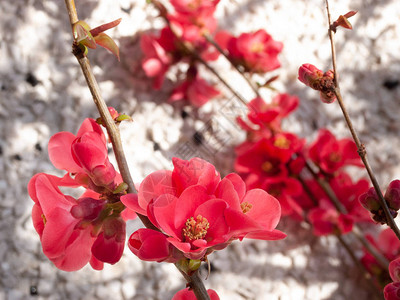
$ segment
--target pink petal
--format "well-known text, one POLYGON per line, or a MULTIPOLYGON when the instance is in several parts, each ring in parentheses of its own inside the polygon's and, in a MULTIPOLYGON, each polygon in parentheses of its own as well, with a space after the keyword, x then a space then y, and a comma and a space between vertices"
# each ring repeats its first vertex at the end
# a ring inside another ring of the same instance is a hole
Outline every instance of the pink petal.
POLYGON ((71 150, 71 146, 76 138, 76 136, 69 132, 59 132, 51 137, 49 142, 48 147, 49 156, 50 160, 56 168, 65 170, 71 173, 75 173, 80 171, 81 167, 77 164, 73 158, 71 150))

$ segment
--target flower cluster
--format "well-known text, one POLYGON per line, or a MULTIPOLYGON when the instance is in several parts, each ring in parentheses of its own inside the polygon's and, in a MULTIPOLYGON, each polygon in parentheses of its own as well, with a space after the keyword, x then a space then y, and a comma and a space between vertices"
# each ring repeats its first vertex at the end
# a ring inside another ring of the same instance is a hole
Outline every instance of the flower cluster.
POLYGON ((138 194, 128 194, 121 197, 121 201, 130 209, 147 217, 158 230, 148 229, 139 229, 130 236, 128 244, 133 253, 143 260, 176 262, 185 258, 196 260, 203 260, 206 256, 214 251, 223 249, 235 239, 249 238, 267 240, 275 240, 284 238, 285 234, 275 229, 281 214, 279 202, 272 196, 260 189, 247 190, 244 181, 237 175, 232 173, 221 179, 219 174, 211 164, 199 158, 194 158, 189 161, 173 158, 174 171, 165 170, 153 172, 144 179, 140 185, 138 194))
POLYGON ((260 30, 253 33, 245 33, 236 38, 224 31, 216 33, 217 23, 214 14, 219 0, 191 0, 187 1, 181 0, 171 0, 170 3, 174 9, 174 13, 168 13, 166 8, 156 0, 151 1, 160 10, 160 15, 166 20, 168 25, 162 29, 159 36, 144 33, 141 37, 141 47, 144 54, 142 66, 147 76, 153 79, 153 86, 157 89, 161 88, 167 72, 171 66, 183 61, 188 64, 184 78, 172 91, 169 98, 170 102, 185 100, 195 107, 200 107, 221 93, 199 75, 198 61, 202 60, 206 62, 216 60, 220 53, 213 47, 207 39, 215 35, 215 40, 233 63, 242 67, 245 72, 258 73, 272 71, 280 66, 277 56, 282 50, 283 44, 275 41, 265 30, 260 30))
POLYGON ((89 262, 94 269, 103 269, 103 262, 113 264, 121 258, 123 252, 125 240, 125 219, 132 218, 136 215, 126 209, 119 200, 122 180, 120 175, 116 172, 108 157, 106 138, 100 126, 92 119, 86 119, 82 124, 76 135, 69 132, 61 132, 54 135, 50 140, 48 148, 50 159, 55 167, 68 172, 61 178, 43 173, 37 174, 30 180, 28 187, 29 194, 35 203, 32 212, 33 224, 41 239, 44 254, 61 270, 72 271, 80 269, 89 262), (87 190, 77 199, 63 193, 59 187, 78 187, 83 187, 87 190))
POLYGON ((282 130, 282 120, 297 108, 299 102, 297 97, 286 94, 278 94, 269 104, 259 97, 249 102, 247 120, 237 119, 239 124, 247 133, 247 140, 236 147, 236 153, 235 170, 242 176, 248 188, 260 188, 275 196, 280 202, 283 215, 290 215, 295 218, 301 220, 305 218, 313 225, 315 235, 323 235, 339 233, 346 233, 352 230, 354 222, 369 222, 370 218, 367 212, 363 209, 358 201, 358 197, 368 189, 368 182, 363 180, 353 183, 350 176, 344 171, 344 167, 350 165, 362 167, 355 143, 349 139, 338 140, 328 129, 322 129, 314 142, 307 146, 304 140, 293 134, 282 130), (340 213, 332 203, 330 197, 321 186, 322 177, 326 181, 342 205, 343 209, 340 213), (313 176, 305 176, 306 171, 311 168, 310 163, 317 171, 313 171, 313 176))
MULTIPOLYGON (((390 262, 394 260, 399 257, 400 253, 400 242, 392 230, 387 228, 380 232, 377 239, 370 235, 365 236, 367 239, 383 256, 385 258, 390 262)), ((389 274, 387 269, 379 263, 375 257, 364 248, 364 254, 362 258, 361 257, 361 262, 366 268, 374 277, 378 286, 383 287, 391 282, 390 278, 391 276, 393 281, 397 281, 392 276, 392 274, 389 274)))

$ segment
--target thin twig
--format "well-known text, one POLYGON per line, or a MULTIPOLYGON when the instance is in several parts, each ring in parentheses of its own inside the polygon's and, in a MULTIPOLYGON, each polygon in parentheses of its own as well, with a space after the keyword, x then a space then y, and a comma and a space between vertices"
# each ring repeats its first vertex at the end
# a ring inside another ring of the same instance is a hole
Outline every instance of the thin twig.
MULTIPOLYGON (((128 185, 128 193, 137 193, 132 180, 124 153, 119 131, 112 118, 109 112, 106 104, 104 100, 101 96, 99 87, 92 71, 89 61, 78 46, 74 44, 73 47, 73 52, 77 59, 80 65, 88 86, 92 95, 95 104, 104 122, 109 136, 112 143, 119 169, 124 182, 128 185)), ((202 281, 199 276, 197 271, 190 276, 181 272, 184 276, 188 284, 193 290, 197 298, 203 300, 209 300, 209 297, 202 281)), ((71 28, 79 20, 75 6, 74 0, 65 0, 70 20, 71 28)), ((147 228, 158 230, 150 221, 146 216, 138 214, 138 216, 147 228)))
MULTIPOLYGON (((338 211, 343 214, 347 214, 348 212, 347 210, 337 197, 330 184, 320 177, 318 175, 315 171, 314 168, 309 161, 305 160, 306 162, 306 166, 307 170, 311 173, 313 177, 328 197, 337 210, 338 211)), ((389 264, 389 261, 369 242, 364 236, 361 232, 357 224, 354 224, 352 232, 361 243, 368 251, 375 258, 382 268, 387 269, 389 264)))
POLYGON ((338 78, 338 74, 336 64, 336 55, 334 39, 334 33, 331 28, 331 19, 328 0, 325 0, 328 19, 328 30, 331 47, 332 57, 332 63, 333 67, 335 88, 334 91, 335 94, 349 129, 358 149, 358 153, 361 158, 369 176, 373 186, 379 198, 383 209, 385 214, 387 223, 396 235, 400 241, 400 231, 395 222, 391 214, 388 206, 384 198, 380 188, 377 180, 368 161, 365 146, 366 145, 362 144, 354 128, 344 103, 340 90, 338 78))

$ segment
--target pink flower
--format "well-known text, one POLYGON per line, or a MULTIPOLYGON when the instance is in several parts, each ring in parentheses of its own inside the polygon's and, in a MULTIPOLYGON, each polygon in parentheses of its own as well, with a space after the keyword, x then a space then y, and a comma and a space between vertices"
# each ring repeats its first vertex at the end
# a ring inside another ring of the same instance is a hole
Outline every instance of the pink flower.
POLYGON ((360 167, 364 166, 363 165, 357 152, 357 148, 353 140, 345 139, 337 140, 331 132, 325 129, 320 130, 317 138, 315 142, 311 144, 308 153, 311 160, 319 166, 321 170, 329 174, 332 174, 346 165, 354 165, 360 167))
MULTIPOLYGON (((195 71, 195 76, 188 75, 186 80, 180 85, 173 90, 168 100, 168 101, 173 102, 181 100, 186 100, 191 104, 196 107, 200 107, 206 103, 212 98, 219 96, 220 92, 197 75, 197 71, 195 71)), ((190 67, 188 73, 192 72, 190 67)))
POLYGON ((102 223, 102 231, 97 237, 91 249, 93 255, 99 260, 107 263, 114 264, 119 261, 123 253, 126 235, 126 225, 124 220, 120 217, 106 218, 102 223))
POLYGON ((103 269, 103 262, 113 264, 120 260, 124 248, 125 236, 125 223, 119 215, 119 211, 114 211, 107 206, 106 200, 94 199, 100 195, 89 190, 77 200, 70 196, 64 195, 58 188, 63 185, 63 179, 42 173, 34 176, 30 181, 28 187, 29 194, 35 203, 31 213, 34 226, 40 237, 44 254, 60 269, 66 271, 77 271, 90 262, 94 269, 103 269), (107 210, 107 214, 102 213, 107 210))
POLYGON ((179 14, 189 15, 195 17, 202 13, 213 14, 216 8, 216 6, 219 2, 219 0, 171 0, 171 3, 179 14))
POLYGON ((252 124, 247 123, 239 117, 237 120, 242 129, 248 132, 248 140, 255 142, 262 137, 267 138, 276 131, 280 131, 282 119, 287 116, 298 107, 299 101, 297 97, 286 94, 279 94, 273 98, 271 103, 265 102, 262 98, 258 97, 249 102, 247 106, 249 111, 247 118, 252 124))
POLYGON ((297 138, 295 135, 287 133, 281 133, 270 139, 261 139, 250 147, 244 150, 239 152, 235 162, 235 170, 244 176, 246 184, 250 188, 264 188, 264 183, 267 178, 274 177, 287 177, 288 175, 287 164, 291 158, 291 156, 302 148, 304 141, 297 138))
MULTIPOLYGON (((400 242, 397 238, 395 234, 390 228, 386 228, 380 232, 377 240, 370 235, 366 236, 370 243, 377 248, 379 252, 383 255, 390 261, 395 260, 400 254, 400 242)), ((383 268, 369 252, 364 248, 364 255, 361 259, 361 261, 365 266, 369 272, 377 278, 378 283, 382 286, 390 282, 390 278, 386 268, 383 268)), ((395 274, 393 274, 395 278, 395 274)))
POLYGON ((58 177, 41 173, 34 176, 30 181, 28 187, 29 194, 35 203, 32 212, 32 218, 34 226, 40 237, 44 254, 60 269, 66 271, 73 271, 81 269, 84 266, 92 259, 91 247, 95 239, 91 234, 92 226, 81 227, 80 224, 84 217, 90 216, 97 217, 99 209, 104 203, 98 199, 96 205, 92 205, 92 209, 86 208, 80 218, 75 218, 71 212, 75 207, 79 206, 79 202, 73 198, 62 194, 58 187, 59 181, 58 177))
POLYGON ((332 234, 345 234, 351 231, 353 226, 354 221, 351 216, 344 214, 339 213, 333 206, 330 202, 324 201, 320 201, 320 207, 311 209, 308 214, 308 218, 313 226, 313 232, 316 236, 320 236, 332 234))
POLYGON ((48 149, 50 159, 54 166, 60 169, 63 169, 75 176, 75 182, 99 192, 105 187, 113 189, 116 183, 115 180, 120 179, 112 164, 109 162, 105 136, 100 126, 92 119, 85 119, 80 128, 76 136, 69 132, 61 132, 56 134, 50 139, 48 149))
MULTIPOLYGON (((171 300, 195 300, 197 299, 193 291, 188 288, 184 289, 183 289, 177 292, 171 300)), ((220 299, 216 292, 214 290, 210 289, 208 289, 207 292, 211 300, 218 300, 220 299)))
POLYGON ((241 240, 245 237, 254 239, 273 240, 283 239, 286 235, 275 228, 280 220, 281 210, 279 202, 272 196, 263 190, 259 189, 253 189, 246 192, 246 185, 239 175, 232 173, 226 176, 219 184, 215 192, 215 196, 225 200, 229 206, 225 213, 225 217, 230 229, 231 240, 237 238, 241 240))
POLYGON ((219 42, 220 46, 228 51, 229 55, 234 62, 244 67, 246 71, 260 73, 268 72, 276 69, 280 67, 280 63, 278 59, 278 55, 282 50, 283 44, 274 40, 265 30, 261 29, 253 33, 244 33, 236 38, 225 32, 219 33, 216 37, 217 42, 219 42))
POLYGON ((129 248, 139 259, 147 261, 155 261, 160 262, 164 261, 171 262, 175 262, 181 258, 183 258, 183 255, 179 255, 179 252, 174 255, 175 249, 172 245, 167 239, 166 235, 158 231, 152 230, 153 229, 142 228, 133 233, 130 237, 128 243, 129 248))
MULTIPOLYGON (((149 35, 141 35, 140 45, 142 50, 145 56, 142 62, 142 67, 148 77, 154 78, 154 82, 153 87, 159 90, 164 80, 165 74, 168 70, 171 64, 172 64, 172 60, 170 56, 160 43, 160 41, 154 37, 149 35)), ((163 37, 161 35, 160 39, 163 37)))
POLYGON ((140 186, 138 196, 130 194, 122 197, 121 201, 129 208, 148 217, 153 224, 160 229, 165 236, 146 231, 134 233, 130 240, 131 249, 134 253, 146 258, 159 261, 179 257, 176 253, 172 255, 167 241, 174 246, 186 257, 192 259, 200 259, 215 250, 219 250, 227 246, 233 239, 246 237, 269 240, 284 238, 284 234, 274 229, 280 218, 280 207, 277 200, 262 190, 253 190, 246 192, 245 184, 237 174, 231 174, 222 180, 212 165, 202 159, 196 158, 189 161, 173 158, 174 171, 156 171, 145 178, 140 186), (150 245, 146 239, 155 239, 159 245, 150 245), (159 248, 159 250, 150 250, 153 248, 159 248))

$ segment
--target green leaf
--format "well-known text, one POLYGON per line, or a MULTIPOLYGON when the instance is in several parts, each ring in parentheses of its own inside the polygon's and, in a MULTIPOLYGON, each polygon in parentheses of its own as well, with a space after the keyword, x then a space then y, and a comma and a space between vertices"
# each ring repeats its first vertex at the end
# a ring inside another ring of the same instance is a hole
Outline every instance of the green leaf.
POLYGON ((118 61, 120 60, 119 53, 119 49, 115 42, 113 41, 114 40, 104 33, 100 33, 94 37, 95 42, 99 45, 105 48, 115 55, 117 57, 118 61))
POLYGON ((133 121, 131 120, 133 119, 129 116, 124 114, 119 115, 116 119, 116 121, 121 122, 125 120, 133 121))

